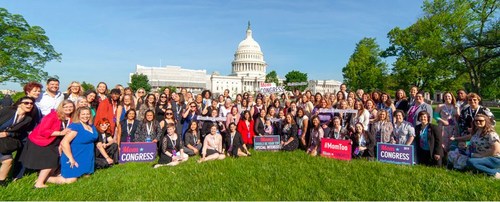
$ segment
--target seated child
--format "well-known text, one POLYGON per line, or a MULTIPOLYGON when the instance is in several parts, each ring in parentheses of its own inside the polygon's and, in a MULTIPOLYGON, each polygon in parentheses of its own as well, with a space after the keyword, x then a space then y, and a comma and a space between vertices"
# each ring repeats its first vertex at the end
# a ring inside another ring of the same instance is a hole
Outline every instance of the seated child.
POLYGON ((458 148, 448 153, 448 161, 449 167, 453 168, 454 169, 462 170, 466 167, 466 163, 469 158, 471 153, 470 152, 465 141, 459 141, 458 144, 458 148))

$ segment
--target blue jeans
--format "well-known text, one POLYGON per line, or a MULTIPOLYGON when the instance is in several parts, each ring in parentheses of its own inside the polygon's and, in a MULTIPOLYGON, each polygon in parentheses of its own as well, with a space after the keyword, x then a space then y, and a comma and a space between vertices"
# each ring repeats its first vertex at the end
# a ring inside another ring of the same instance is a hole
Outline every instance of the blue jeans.
POLYGON ((470 158, 467 162, 468 165, 473 168, 481 172, 483 172, 491 176, 494 176, 495 174, 500 172, 500 157, 484 157, 480 158, 470 158))

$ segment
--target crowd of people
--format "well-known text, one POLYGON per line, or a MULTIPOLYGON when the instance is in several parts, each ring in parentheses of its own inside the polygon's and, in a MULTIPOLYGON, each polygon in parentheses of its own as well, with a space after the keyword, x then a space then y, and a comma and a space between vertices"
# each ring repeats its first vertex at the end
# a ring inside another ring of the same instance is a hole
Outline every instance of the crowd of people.
POLYGON ((228 89, 222 95, 214 95, 208 89, 197 95, 184 89, 172 93, 168 87, 162 92, 148 93, 142 88, 135 90, 118 85, 109 91, 106 83, 100 81, 95 90, 84 90, 79 82, 72 82, 64 92, 59 91, 59 80, 51 78, 47 81, 45 89, 40 83, 32 82, 25 85, 23 89, 26 95, 12 104, 2 108, 0 114, 0 185, 5 186, 7 177, 13 166, 13 181, 20 179, 27 169, 39 172, 35 188, 45 188, 47 183, 61 184, 74 182, 81 176, 92 174, 96 168, 105 168, 118 163, 119 145, 124 142, 152 142, 158 145, 159 160, 154 168, 177 165, 194 156, 199 156, 198 163, 213 160, 222 160, 227 157, 251 156, 250 149, 254 148, 254 136, 280 135, 280 148, 285 151, 301 149, 311 156, 321 155, 321 139, 326 138, 348 140, 352 143, 352 158, 376 159, 376 143, 413 145, 416 155, 416 163, 435 166, 446 166, 453 169, 470 169, 482 172, 500 179, 500 139, 494 128, 495 118, 488 108, 480 105, 481 97, 477 94, 458 90, 456 96, 449 92, 444 93, 443 103, 434 108, 425 102, 423 94, 415 87, 410 88, 408 97, 404 89, 397 90, 393 100, 387 92, 365 92, 361 89, 347 93, 347 86, 343 83, 338 93, 314 94, 309 91, 300 92, 264 94, 247 92, 231 97, 228 89), (432 123, 433 118, 437 124, 432 123))

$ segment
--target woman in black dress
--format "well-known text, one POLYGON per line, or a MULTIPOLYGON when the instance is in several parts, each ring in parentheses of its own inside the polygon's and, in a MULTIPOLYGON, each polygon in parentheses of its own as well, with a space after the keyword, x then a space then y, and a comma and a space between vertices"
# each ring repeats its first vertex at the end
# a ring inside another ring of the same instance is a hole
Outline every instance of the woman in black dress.
POLYGON ((182 162, 188 161, 189 156, 184 153, 183 147, 183 143, 181 139, 180 135, 176 134, 176 129, 174 124, 169 124, 167 127, 167 134, 161 139, 160 148, 161 146, 160 152, 161 150, 159 161, 158 159, 158 164, 154 165, 154 169, 162 166, 175 166, 182 162))
POLYGON ((287 151, 292 151, 298 148, 299 143, 298 138, 298 127, 293 118, 291 114, 286 114, 285 124, 282 129, 281 138, 281 142, 282 150, 287 151))

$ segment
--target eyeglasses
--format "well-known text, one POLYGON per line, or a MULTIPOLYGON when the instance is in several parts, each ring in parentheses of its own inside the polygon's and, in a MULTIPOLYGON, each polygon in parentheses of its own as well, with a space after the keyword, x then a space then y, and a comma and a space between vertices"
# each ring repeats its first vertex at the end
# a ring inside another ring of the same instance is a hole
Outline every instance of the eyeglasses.
POLYGON ((21 102, 22 104, 27 105, 33 105, 35 103, 31 102, 21 102))
POLYGON ((468 101, 472 101, 477 102, 479 100, 477 99, 473 98, 475 99, 468 99, 468 101))
POLYGON ((196 106, 189 106, 192 108, 196 108, 196 106))
POLYGON ((485 121, 484 119, 476 119, 475 122, 482 123, 486 122, 485 121))
POLYGON ((109 126, 111 124, 109 123, 102 123, 99 125, 104 126, 109 126))

